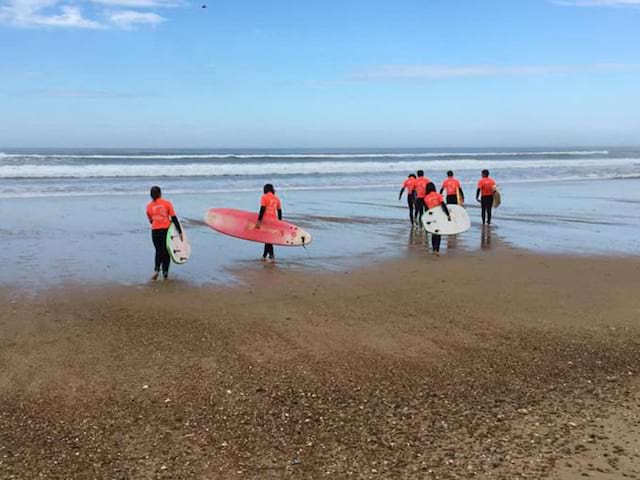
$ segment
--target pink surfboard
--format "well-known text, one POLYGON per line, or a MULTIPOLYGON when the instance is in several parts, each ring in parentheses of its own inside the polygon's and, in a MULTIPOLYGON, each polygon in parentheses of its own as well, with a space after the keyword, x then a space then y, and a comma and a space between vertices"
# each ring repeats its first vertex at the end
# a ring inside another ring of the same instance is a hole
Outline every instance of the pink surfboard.
POLYGON ((304 230, 290 223, 271 218, 264 218, 259 228, 256 227, 258 213, 224 208, 214 208, 207 211, 205 217, 205 223, 213 229, 221 233, 234 237, 250 241, 285 246, 305 246, 311 243, 311 235, 304 230))

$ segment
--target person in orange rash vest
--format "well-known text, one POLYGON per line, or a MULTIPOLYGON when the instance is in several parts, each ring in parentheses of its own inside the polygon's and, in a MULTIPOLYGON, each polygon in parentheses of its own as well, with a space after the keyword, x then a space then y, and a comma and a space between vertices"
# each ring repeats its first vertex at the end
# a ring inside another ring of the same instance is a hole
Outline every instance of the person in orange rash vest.
POLYGON ((399 200, 401 200, 404 191, 407 190, 407 200, 409 211, 409 216, 412 226, 414 226, 414 217, 415 195, 415 191, 416 175, 411 173, 404 182, 399 194, 399 200))
MULTIPOLYGON (((264 193, 261 198, 258 220, 256 227, 259 228, 261 223, 264 218, 277 218, 278 220, 282 220, 282 212, 281 201, 275 194, 275 190, 272 184, 266 184, 263 188, 264 193)), ((274 248, 272 244, 265 244, 262 259, 260 260, 265 261, 275 262, 274 248)))
POLYGON ((415 207, 415 220, 419 227, 422 225, 422 217, 424 212, 425 206, 424 199, 426 195, 426 188, 430 180, 424 176, 424 170, 417 170, 417 177, 415 185, 416 202, 415 207))
POLYGON ((154 282, 159 276, 161 266, 164 279, 168 279, 169 268, 171 260, 167 247, 166 239, 168 230, 172 221, 182 240, 182 229, 171 202, 162 198, 161 188, 157 186, 153 186, 150 191, 151 200, 146 207, 146 213, 152 229, 152 239, 155 249, 155 257, 154 272, 151 278, 154 282))
MULTIPOLYGON (((425 203, 426 209, 429 210, 440 206, 447 216, 449 221, 451 221, 450 213, 442 195, 437 193, 435 185, 430 182, 427 186, 426 190, 425 203)), ((441 240, 441 235, 435 234, 431 234, 432 251, 435 255, 439 256, 441 240)))
POLYGON ((451 170, 447 172, 447 178, 443 182, 440 191, 440 195, 446 190, 446 204, 459 204, 458 199, 458 192, 462 203, 464 200, 464 193, 461 186, 459 180, 454 177, 454 173, 451 170))
POLYGON ((482 170, 482 177, 478 182, 476 194, 476 199, 481 205, 481 209, 482 225, 486 224, 491 225, 494 194, 496 187, 496 181, 489 176, 489 170, 482 170))

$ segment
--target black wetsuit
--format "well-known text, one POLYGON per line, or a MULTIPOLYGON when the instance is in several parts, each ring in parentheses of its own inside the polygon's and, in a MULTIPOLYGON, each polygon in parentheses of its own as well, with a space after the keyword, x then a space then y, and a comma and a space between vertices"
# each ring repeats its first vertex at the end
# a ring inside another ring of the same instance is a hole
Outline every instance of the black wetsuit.
POLYGON ((486 223, 491 224, 492 212, 493 201, 494 199, 493 195, 486 195, 481 197, 481 210, 482 222, 484 225, 486 221, 486 223))
MULTIPOLYGON (((441 241, 441 235, 437 234, 431 234, 431 238, 432 250, 439 253, 440 249, 441 241)), ((447 216, 451 215, 445 203, 441 203, 441 207, 447 216)))
POLYGON ((418 222, 419 226, 425 209, 424 198, 420 198, 416 197, 415 202, 415 220, 418 222))
POLYGON ((415 196, 415 192, 411 192, 413 193, 407 194, 407 202, 409 210, 409 214, 410 220, 413 225, 414 221, 414 212, 416 200, 415 196))
MULTIPOLYGON (((167 248, 167 237, 168 229, 152 229, 152 241, 155 248, 154 271, 159 272, 161 268, 164 276, 168 275, 171 258, 167 248)), ((171 219, 175 226, 178 233, 182 234, 182 229, 177 217, 172 215, 171 219)))
POLYGON ((458 200, 457 195, 453 194, 455 195, 447 195, 446 198, 446 203, 448 204, 452 204, 456 205, 458 204, 458 200))
MULTIPOLYGON (((275 257, 273 244, 264 244, 263 254, 263 258, 268 258, 272 259, 275 257)), ((260 221, 262 221, 266 209, 263 205, 260 209, 258 219, 260 221)), ((278 208, 277 212, 278 220, 282 220, 282 210, 278 208)))

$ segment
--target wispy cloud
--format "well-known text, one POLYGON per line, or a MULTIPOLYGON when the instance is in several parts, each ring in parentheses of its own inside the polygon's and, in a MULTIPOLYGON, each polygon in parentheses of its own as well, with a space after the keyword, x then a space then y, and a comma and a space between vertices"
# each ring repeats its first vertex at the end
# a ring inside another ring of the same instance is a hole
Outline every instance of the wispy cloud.
POLYGON ((132 29, 140 25, 151 25, 155 26, 167 20, 156 13, 148 12, 143 12, 128 10, 118 11, 109 14, 109 19, 111 23, 123 29, 132 29))
POLYGON ((349 76, 347 80, 356 81, 403 80, 432 80, 458 78, 487 77, 516 76, 535 76, 572 74, 588 72, 627 71, 640 71, 640 64, 612 64, 574 65, 532 65, 510 66, 480 65, 461 66, 441 65, 387 65, 375 66, 353 74, 349 76))
POLYGON ((92 3, 109 6, 116 7, 139 8, 158 8, 177 7, 185 4, 185 2, 178 0, 90 0, 92 3))
POLYGON ((5 23, 9 23, 23 27, 29 27, 42 26, 75 28, 94 29, 104 28, 104 26, 98 22, 84 17, 79 7, 67 4, 62 4, 57 0, 9 0, 0 5, 0 22, 5 23))
POLYGON ((559 5, 567 6, 588 7, 640 7, 640 0, 552 0, 552 3, 559 5))
POLYGON ((42 90, 35 90, 25 91, 13 94, 9 93, 11 95, 22 97, 40 97, 57 98, 80 99, 130 99, 146 97, 149 96, 140 94, 105 90, 70 89, 69 89, 46 89, 42 90))
POLYGON ((177 7, 185 4, 184 0, 87 0, 83 1, 73 0, 0 0, 0 24, 7 24, 20 27, 47 27, 89 29, 105 29, 110 28, 131 29, 144 25, 154 26, 163 23, 167 19, 149 9, 177 7))

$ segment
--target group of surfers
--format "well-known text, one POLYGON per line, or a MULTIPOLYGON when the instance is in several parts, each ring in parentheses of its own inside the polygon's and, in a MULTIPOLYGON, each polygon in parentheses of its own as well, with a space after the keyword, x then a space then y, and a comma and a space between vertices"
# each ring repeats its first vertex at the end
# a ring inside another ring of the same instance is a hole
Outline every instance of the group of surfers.
MULTIPOLYGON (((151 200, 146 206, 146 214, 151 226, 153 244, 155 249, 154 270, 151 278, 154 282, 159 278, 161 270, 164 279, 168 278, 171 260, 166 244, 167 236, 170 225, 173 223, 181 239, 184 240, 183 232, 172 203, 162 197, 161 187, 153 186, 150 191, 151 200)), ((271 184, 265 184, 263 188, 263 194, 260 200, 260 208, 258 214, 258 218, 255 228, 259 228, 263 220, 270 218, 282 220, 282 203, 275 193, 275 187, 271 184)), ((275 262, 274 248, 272 244, 265 244, 261 261, 275 262)))
MULTIPOLYGON (((450 169, 447 173, 447 177, 442 183, 439 194, 434 183, 424 175, 424 170, 419 170, 414 174, 409 174, 403 184, 399 194, 399 201, 407 190, 407 202, 409 210, 409 216, 412 227, 418 227, 422 225, 422 216, 426 210, 440 207, 451 221, 450 213, 447 205, 462 205, 464 201, 464 193, 460 182, 450 169), (446 199, 442 194, 446 191, 446 199)), ((489 170, 485 169, 481 173, 481 177, 477 184, 476 199, 481 205, 482 225, 491 224, 493 202, 496 189, 496 182, 489 175, 489 170)), ((431 234, 432 253, 439 256, 441 240, 441 235, 431 234)))
MULTIPOLYGON (((407 200, 409 211, 409 216, 412 226, 420 226, 424 211, 434 208, 440 205, 462 205, 465 197, 460 182, 450 169, 447 173, 447 177, 442 183, 439 194, 436 190, 435 184, 425 176, 423 170, 419 170, 414 174, 409 174, 403 184, 399 194, 400 200, 405 190, 407 191, 407 200), (446 200, 442 195, 446 190, 446 200)), ((481 177, 477 184, 476 199, 481 205, 482 225, 491 224, 494 196, 496 189, 496 181, 489 176, 490 171, 486 169, 481 172, 481 177)))
MULTIPOLYGON (((406 189, 410 221, 413 226, 420 225, 424 211, 440 206, 450 220, 450 214, 446 204, 463 204, 464 194, 459 180, 455 178, 452 171, 447 171, 447 178, 443 181, 439 194, 436 190, 435 184, 425 177, 422 169, 413 174, 409 174, 400 191, 399 200, 406 189), (446 200, 441 194, 446 191, 446 200)), ((171 259, 166 246, 168 230, 172 221, 181 239, 184 238, 181 226, 172 203, 162 197, 160 186, 153 186, 150 191, 151 201, 147 204, 146 212, 152 233, 152 241, 155 249, 154 270, 151 278, 155 281, 159 278, 161 271, 164 279, 168 278, 171 259)), ((496 183, 489 175, 489 170, 482 170, 482 177, 478 182, 476 198, 482 207, 482 224, 491 224, 491 213, 496 183)), ((263 190, 256 228, 260 228, 261 221, 270 218, 282 220, 282 204, 272 184, 265 184, 263 190)), ((265 243, 261 261, 275 262, 274 246, 265 243)), ((431 235, 433 253, 439 255, 441 239, 440 235, 431 235)))

